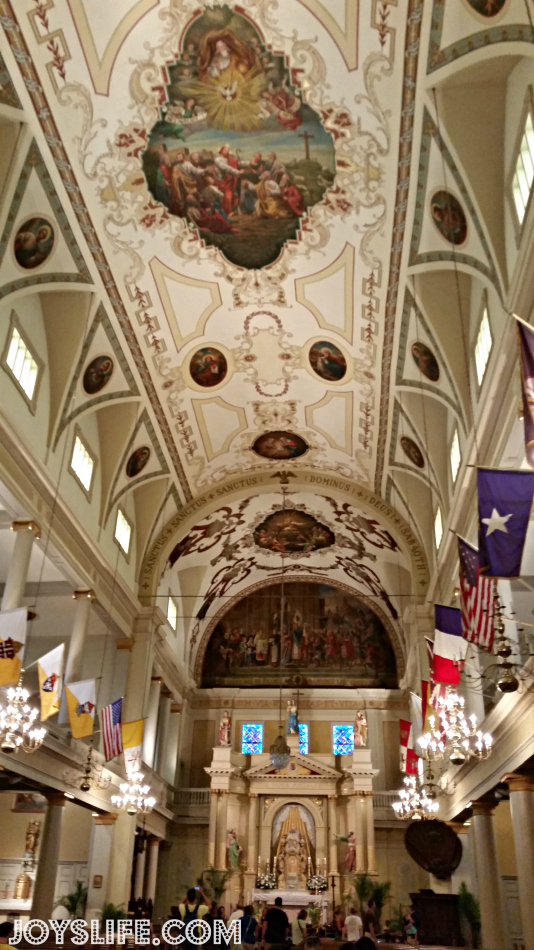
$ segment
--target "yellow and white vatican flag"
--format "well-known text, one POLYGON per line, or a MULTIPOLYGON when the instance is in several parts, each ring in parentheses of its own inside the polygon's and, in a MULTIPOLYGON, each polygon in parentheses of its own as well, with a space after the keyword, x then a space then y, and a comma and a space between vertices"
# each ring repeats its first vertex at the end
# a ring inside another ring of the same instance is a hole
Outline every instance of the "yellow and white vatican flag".
POLYGON ((64 689, 69 720, 72 736, 77 739, 86 737, 92 734, 94 726, 96 695, 95 679, 66 684, 64 689))
POLYGON ((122 741, 125 769, 128 777, 141 770, 143 737, 144 729, 144 719, 122 723, 122 741))
POLYGON ((44 721, 59 711, 61 698, 65 645, 61 644, 37 660, 41 711, 41 721, 44 721))
POLYGON ((11 686, 16 686, 19 680, 26 638, 27 620, 27 608, 23 607, 12 610, 0 612, 0 687, 11 686))

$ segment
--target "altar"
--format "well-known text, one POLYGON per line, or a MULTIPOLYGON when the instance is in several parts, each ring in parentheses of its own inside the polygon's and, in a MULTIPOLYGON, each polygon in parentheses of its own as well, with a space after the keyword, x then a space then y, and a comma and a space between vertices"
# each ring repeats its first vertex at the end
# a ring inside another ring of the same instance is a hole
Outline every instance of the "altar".
POLYGON ((282 906, 291 922, 296 918, 299 911, 306 908, 311 905, 316 905, 321 907, 321 922, 326 923, 327 919, 328 897, 328 891, 319 892, 316 896, 315 892, 291 890, 262 890, 256 889, 251 892, 249 902, 256 903, 262 903, 267 902, 269 906, 274 905, 274 901, 278 897, 282 898, 282 906))

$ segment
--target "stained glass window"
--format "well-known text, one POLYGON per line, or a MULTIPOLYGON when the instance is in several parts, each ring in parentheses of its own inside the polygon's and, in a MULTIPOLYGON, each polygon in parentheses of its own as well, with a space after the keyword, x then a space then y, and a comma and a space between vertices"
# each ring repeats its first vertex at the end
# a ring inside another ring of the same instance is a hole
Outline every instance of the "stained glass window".
POLYGON ((309 753, 309 729, 308 724, 299 723, 298 730, 299 728, 299 753, 305 755, 309 753))
POLYGON ((242 737, 241 750, 243 754, 249 754, 262 753, 263 749, 263 724, 259 723, 244 723, 242 727, 242 737))
POLYGON ((350 724, 333 725, 333 751, 334 755, 343 755, 352 754, 354 750, 354 726, 350 724))

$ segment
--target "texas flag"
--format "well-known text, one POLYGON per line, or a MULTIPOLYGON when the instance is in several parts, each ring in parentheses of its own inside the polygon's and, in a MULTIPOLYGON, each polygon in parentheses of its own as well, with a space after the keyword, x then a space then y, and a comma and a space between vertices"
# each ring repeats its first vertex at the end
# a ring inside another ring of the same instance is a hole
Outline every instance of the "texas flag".
POLYGON ((498 470, 479 467, 477 479, 479 518, 479 552, 480 570, 486 577, 518 578, 521 573, 521 563, 530 516, 534 492, 534 472, 523 470, 498 470))
POLYGON ((407 774, 418 775, 418 756, 414 748, 414 731, 411 721, 405 720, 399 720, 400 736, 400 765, 401 771, 407 774))
POLYGON ((435 634, 434 641, 432 678, 434 682, 455 685, 459 684, 461 672, 464 664, 468 643, 462 636, 461 609, 440 605, 435 605, 435 634))

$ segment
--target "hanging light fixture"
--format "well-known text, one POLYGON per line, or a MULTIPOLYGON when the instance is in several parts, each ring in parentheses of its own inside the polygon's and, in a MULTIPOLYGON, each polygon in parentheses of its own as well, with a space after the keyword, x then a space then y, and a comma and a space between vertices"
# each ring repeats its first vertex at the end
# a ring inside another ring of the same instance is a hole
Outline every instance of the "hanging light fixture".
POLYGON ((74 775, 68 769, 65 773, 65 781, 68 786, 77 788, 85 793, 93 789, 98 790, 104 790, 109 787, 111 779, 110 775, 104 776, 102 767, 96 764, 93 760, 93 746, 91 745, 88 750, 87 757, 82 772, 74 775))
POLYGON ((404 777, 404 787, 398 791, 399 797, 398 801, 391 803, 397 818, 405 820, 423 820, 432 817, 439 809, 439 803, 434 795, 427 791, 423 788, 419 788, 416 776, 408 775, 404 777))
POLYGON ((25 671, 21 670, 18 686, 7 689, 7 705, 0 705, 0 751, 5 754, 14 754, 21 750, 27 753, 32 753, 41 747, 47 730, 43 727, 36 727, 35 723, 39 716, 39 712, 37 708, 28 705, 29 692, 22 685, 22 675, 25 671))
POLYGON ((467 718, 464 713, 465 698, 456 693, 447 691, 446 696, 438 700, 437 709, 440 721, 439 726, 434 716, 429 717, 430 730, 418 739, 421 750, 421 757, 429 761, 439 761, 447 757, 453 765, 462 765, 471 757, 481 760, 489 758, 492 750, 492 736, 477 729, 477 716, 473 714, 467 718))
MULTIPOLYGON (((279 733, 275 740, 270 747, 269 752, 271 764, 278 770, 284 769, 289 762, 291 753, 285 737, 282 731, 282 683, 280 680, 279 705, 279 733)), ((285 567, 284 554, 282 549, 281 556, 281 569, 282 573, 281 584, 280 613, 280 647, 279 654, 281 671, 281 662, 282 640, 284 629, 285 600, 284 595, 284 571, 285 567)), ((285 511, 286 494, 287 488, 282 480, 281 489, 283 500, 282 511, 285 511)))
POLYGON ((119 785, 121 795, 111 795, 111 801, 119 810, 131 815, 139 813, 150 813, 156 804, 156 798, 149 794, 151 790, 150 785, 143 784, 144 774, 137 772, 131 775, 127 781, 119 785))

